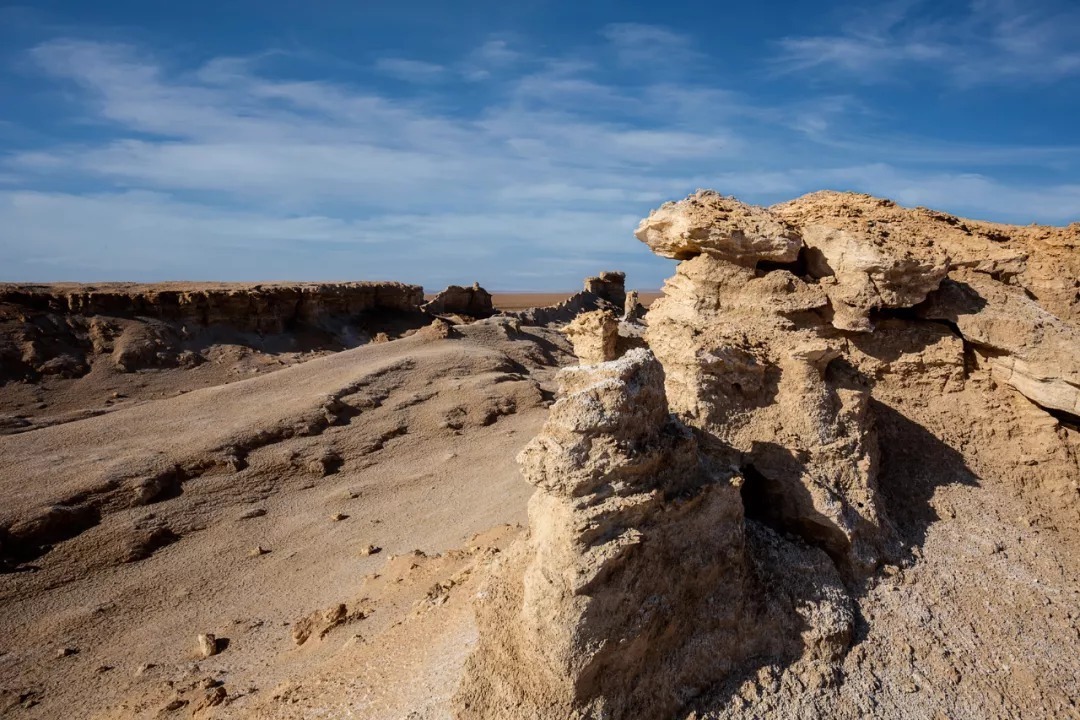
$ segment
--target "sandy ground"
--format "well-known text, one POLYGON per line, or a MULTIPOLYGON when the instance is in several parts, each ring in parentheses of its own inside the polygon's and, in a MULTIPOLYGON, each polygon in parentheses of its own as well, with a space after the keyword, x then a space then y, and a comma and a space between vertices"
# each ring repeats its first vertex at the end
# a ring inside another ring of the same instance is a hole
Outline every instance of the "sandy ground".
MULTIPOLYGON (((478 323, 447 339, 427 330, 405 339, 358 348, 243 380, 160 399, 140 400, 98 416, 0 438, 0 515, 48 524, 56 508, 90 508, 85 530, 68 539, 36 535, 46 545, 0 576, 0 712, 27 718, 191 716, 200 713, 233 718, 287 714, 308 678, 342 649, 389 632, 429 595, 432 584, 460 574, 516 533, 530 489, 519 475, 513 458, 545 419, 552 368, 571 359, 559 334, 540 329, 517 333, 497 323, 478 323), (316 636, 298 646, 292 636, 298 620, 346 602, 349 620, 322 639, 316 636), (216 634, 221 653, 201 659, 196 636, 216 634), (401 582, 379 581, 396 571, 401 582)), ((370 684, 334 695, 336 707, 359 707, 356 693, 374 693, 370 684)), ((305 703, 298 717, 320 717, 317 704, 305 703)), ((394 718, 404 701, 380 700, 394 718)), ((167 388, 166 376, 189 371, 148 372, 167 388)), ((376 717, 371 711, 327 717, 376 717)))

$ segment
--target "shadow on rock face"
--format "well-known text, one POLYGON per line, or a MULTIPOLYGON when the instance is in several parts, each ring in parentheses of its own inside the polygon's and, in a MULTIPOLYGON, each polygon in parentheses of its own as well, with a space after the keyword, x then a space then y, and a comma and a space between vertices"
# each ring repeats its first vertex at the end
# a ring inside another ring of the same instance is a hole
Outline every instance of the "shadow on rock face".
MULTIPOLYGON (((879 478, 879 498, 884 512, 904 546, 902 552, 909 552, 911 547, 922 547, 928 527, 939 518, 931 506, 930 501, 938 487, 955 484, 977 486, 978 478, 967 466, 961 454, 943 442, 928 430, 885 403, 875 400, 870 403, 877 427, 881 457, 881 472, 879 478)), ((894 560, 904 560, 908 558, 900 557, 894 560)))

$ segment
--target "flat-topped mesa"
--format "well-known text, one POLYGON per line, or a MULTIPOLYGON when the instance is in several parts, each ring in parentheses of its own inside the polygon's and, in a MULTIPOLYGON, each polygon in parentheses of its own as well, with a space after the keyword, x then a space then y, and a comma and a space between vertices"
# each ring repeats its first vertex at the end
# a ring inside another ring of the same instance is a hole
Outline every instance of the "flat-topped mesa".
POLYGON ((737 487, 702 463, 694 436, 669 417, 663 387, 663 370, 649 351, 636 348, 614 362, 563 369, 558 375, 559 396, 543 429, 518 457, 524 476, 539 489, 529 502, 529 535, 506 552, 478 599, 479 646, 470 658, 456 700, 459 718, 638 718, 670 716, 690 696, 720 679, 745 653, 761 648, 741 637, 756 635, 753 625, 741 622, 745 598, 742 511, 737 487))
POLYGON ((477 318, 485 318, 495 314, 491 295, 476 282, 470 287, 451 285, 439 293, 430 301, 423 305, 423 309, 427 312, 435 314, 454 314, 477 318))
POLYGON ((380 332, 400 333, 430 321, 421 311, 422 287, 393 282, 299 283, 200 283, 172 282, 154 284, 110 283, 104 284, 0 285, 0 383, 15 379, 36 379, 45 375, 76 378, 87 374, 98 359, 106 359, 109 366, 127 372, 145 368, 192 367, 206 361, 207 348, 224 344, 274 351, 333 351, 361 344, 380 332))
POLYGON ((227 324, 238 330, 265 333, 281 333, 292 323, 316 324, 327 316, 354 315, 370 311, 418 312, 423 302, 423 289, 419 286, 395 282, 288 283, 177 283, 141 284, 128 283, 31 285, 0 285, 0 301, 32 310, 85 316, 96 315, 125 318, 141 317, 201 326, 227 324))

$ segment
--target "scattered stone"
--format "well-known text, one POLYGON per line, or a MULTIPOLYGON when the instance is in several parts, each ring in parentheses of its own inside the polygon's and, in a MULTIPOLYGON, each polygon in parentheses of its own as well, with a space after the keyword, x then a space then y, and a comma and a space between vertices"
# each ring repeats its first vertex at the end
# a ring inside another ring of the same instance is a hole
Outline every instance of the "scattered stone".
POLYGON ((370 556, 381 552, 382 548, 378 546, 372 544, 365 547, 360 550, 360 554, 363 556, 370 556))
POLYGON ((189 704, 188 700, 181 698, 175 698, 165 705, 163 709, 166 712, 174 712, 184 707, 189 704))
POLYGON ((256 518, 265 516, 268 512, 263 508, 252 508, 241 513, 238 517, 239 520, 243 520, 256 518))
POLYGON ((56 658, 63 658, 73 656, 79 653, 79 649, 72 647, 63 647, 57 649, 56 654, 56 658))
POLYGON ((134 674, 135 677, 142 677, 146 675, 150 670, 157 668, 157 665, 153 663, 143 663, 138 666, 135 671, 134 674))
POLYGON ((321 639, 335 627, 345 622, 348 614, 346 605, 342 603, 322 611, 318 611, 301 619, 293 624, 292 637, 296 645, 303 645, 308 639, 314 635, 321 639))
POLYGON ((197 715, 202 710, 220 705, 227 699, 228 694, 225 688, 219 683, 203 696, 193 709, 193 715, 197 715))
POLYGON ((248 553, 249 557, 255 558, 270 553, 270 550, 264 548, 260 545, 257 545, 248 553))
POLYGON ((218 654, 220 649, 219 642, 215 635, 207 633, 198 635, 197 638, 198 656, 204 659, 218 654))
POLYGON ((342 521, 349 518, 349 515, 339 512, 331 515, 330 519, 335 522, 342 521))

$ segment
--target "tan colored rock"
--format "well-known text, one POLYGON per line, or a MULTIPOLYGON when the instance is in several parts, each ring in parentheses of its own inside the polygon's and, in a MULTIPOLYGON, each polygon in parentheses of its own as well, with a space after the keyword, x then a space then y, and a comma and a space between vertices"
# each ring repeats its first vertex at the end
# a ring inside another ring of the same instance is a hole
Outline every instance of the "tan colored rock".
POLYGON ((626 299, 624 305, 623 321, 628 322, 640 322, 646 313, 646 309, 640 301, 639 293, 636 291, 629 291, 626 295, 626 299))
POLYGON ((573 345, 575 354, 583 364, 593 364, 615 359, 619 332, 619 321, 615 314, 608 310, 598 310, 579 315, 562 329, 573 345))
POLYGON ((217 654, 220 649, 219 642, 214 634, 207 633, 198 635, 196 639, 197 643, 197 655, 201 658, 208 658, 217 654))
POLYGON ((530 443, 519 458, 524 475, 539 489, 529 503, 530 533, 507 557, 478 609, 481 643, 467 664, 466 675, 456 700, 459 718, 564 717, 662 717, 681 706, 681 695, 719 675, 739 650, 730 625, 741 609, 742 541, 740 502, 735 487, 699 464, 694 437, 668 419, 660 366, 646 350, 633 350, 623 358, 609 363, 565 369, 559 375, 560 395, 541 434, 530 443))
POLYGON ((585 278, 583 290, 554 305, 504 313, 506 317, 525 325, 561 325, 571 321, 580 314, 597 310, 621 311, 625 303, 625 274, 617 271, 605 271, 596 276, 585 278))
POLYGON ((681 263, 648 313, 646 339, 665 368, 667 392, 672 408, 683 420, 724 442, 714 450, 728 463, 747 473, 745 495, 764 519, 784 526, 827 551, 848 570, 862 574, 875 567, 882 539, 876 507, 876 440, 866 415, 868 398, 864 390, 842 386, 825 376, 829 363, 840 356, 844 340, 818 311, 829 302, 821 289, 780 268, 761 276, 752 269, 706 253, 681 263))
POLYGON ((481 318, 491 316, 494 312, 491 295, 476 282, 470 287, 451 285, 439 293, 431 300, 423 305, 423 309, 430 313, 447 313, 481 318))
POLYGON ((618 271, 604 271, 595 276, 587 277, 584 282, 584 292, 593 294, 617 307, 622 307, 625 302, 625 273, 618 271))
POLYGON ((876 246, 900 251, 908 247, 915 256, 930 257, 934 251, 941 251, 949 257, 951 268, 975 270, 1003 283, 1013 283, 1037 297, 1041 307, 1065 321, 1080 323, 1080 222, 1064 227, 1006 225, 963 218, 924 208, 906 208, 886 199, 863 194, 821 191, 770 207, 770 211, 799 228, 821 225, 862 238, 867 238, 876 246))
POLYGON ((1040 406, 1080 416, 1080 328, 1047 312, 1017 288, 1004 285, 981 273, 960 270, 932 296, 920 313, 923 317, 948 321, 956 326, 965 340, 986 355, 986 360, 997 379, 1009 385, 1040 406))
POLYGON ((648 245, 653 252, 663 257, 684 260, 706 252, 738 264, 754 266, 758 261, 791 262, 796 261, 802 243, 796 230, 785 221, 762 208, 745 204, 711 190, 700 190, 681 201, 666 203, 642 220, 635 232, 637 238, 648 245))
POLYGON ((334 628, 344 623, 348 618, 347 606, 343 603, 329 607, 322 611, 315 612, 294 623, 292 629, 292 638, 297 645, 302 645, 313 636, 317 636, 319 640, 324 637, 334 628))
POLYGON ((820 279, 834 312, 833 325, 839 329, 855 331, 868 331, 872 329, 870 313, 881 308, 901 308, 915 306, 940 284, 949 267, 947 254, 935 247, 931 238, 925 238, 920 247, 904 246, 894 240, 882 241, 869 235, 861 235, 823 225, 813 225, 800 229, 806 249, 807 266, 812 276, 820 279))

